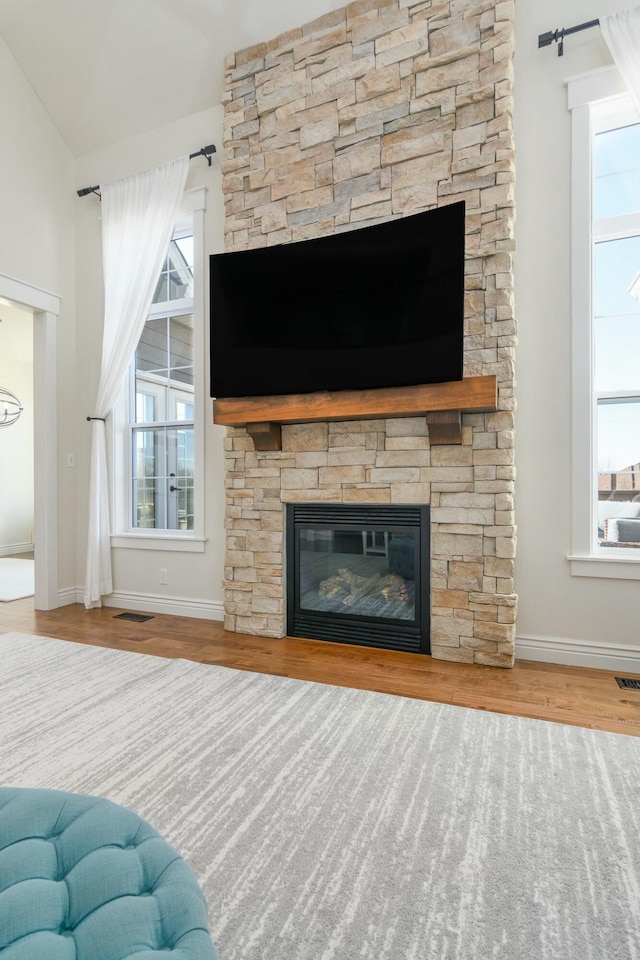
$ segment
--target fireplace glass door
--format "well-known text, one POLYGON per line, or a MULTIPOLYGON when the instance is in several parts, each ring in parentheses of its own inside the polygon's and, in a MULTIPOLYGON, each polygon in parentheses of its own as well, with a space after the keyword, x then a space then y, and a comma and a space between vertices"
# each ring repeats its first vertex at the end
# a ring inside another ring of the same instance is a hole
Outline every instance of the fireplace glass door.
POLYGON ((428 507, 357 506, 335 505, 289 505, 287 539, 288 634, 292 635, 418 652, 428 652, 428 507))

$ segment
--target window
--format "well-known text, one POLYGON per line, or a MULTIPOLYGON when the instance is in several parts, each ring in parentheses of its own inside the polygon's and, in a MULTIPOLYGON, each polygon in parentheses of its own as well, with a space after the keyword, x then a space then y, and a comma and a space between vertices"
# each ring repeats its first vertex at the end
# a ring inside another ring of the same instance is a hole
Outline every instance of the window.
POLYGON ((204 550, 203 485, 201 474, 204 457, 203 419, 198 398, 202 396, 204 376, 203 269, 203 235, 204 189, 186 194, 184 212, 177 224, 155 291, 151 308, 136 350, 118 409, 114 413, 114 512, 118 532, 112 538, 112 545, 150 548, 204 550))
POLYGON ((597 508, 594 534, 599 547, 606 550, 615 548, 640 549, 640 301, 632 297, 631 288, 640 267, 640 121, 624 99, 613 103, 606 102, 593 108, 592 259, 593 388, 596 411, 594 450, 597 463, 597 508), (628 519, 635 520, 630 524, 622 523, 628 519))
POLYGON ((133 415, 131 426, 131 528, 173 530, 194 530, 194 396, 193 249, 193 231, 190 223, 181 225, 174 234, 156 290, 151 311, 138 344, 130 375, 133 396, 129 408, 133 415))
POLYGON ((573 113, 573 333, 574 467, 573 543, 572 572, 576 574, 640 578, 640 304, 636 291, 640 269, 640 120, 629 96, 612 89, 612 81, 606 70, 598 76, 588 75, 569 84, 569 98, 573 113))

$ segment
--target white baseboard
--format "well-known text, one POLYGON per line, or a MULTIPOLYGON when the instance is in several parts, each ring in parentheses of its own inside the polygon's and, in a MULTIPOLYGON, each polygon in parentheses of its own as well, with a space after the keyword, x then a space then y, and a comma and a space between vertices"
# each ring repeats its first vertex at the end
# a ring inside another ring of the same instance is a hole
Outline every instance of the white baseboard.
POLYGON ((530 636, 516 636, 516 659, 528 660, 599 669, 611 670, 624 673, 640 673, 640 646, 625 646, 557 638, 530 636))
POLYGON ((5 545, 0 546, 0 557, 12 556, 13 554, 30 553, 34 551, 34 543, 19 543, 21 544, 5 545))
MULTIPOLYGON (((117 607, 146 612, 220 621, 224 620, 224 607, 222 601, 215 601, 199 600, 181 597, 172 597, 115 591, 103 599, 103 606, 117 607)), ((84 603, 84 591, 82 601, 84 603)))
MULTIPOLYGON (((129 609, 136 611, 162 614, 220 621, 224 620, 224 607, 221 601, 194 600, 189 598, 153 595, 115 591, 102 599, 103 606, 129 609)), ((84 588, 76 587, 59 591, 58 596, 59 606, 75 603, 84 603, 84 588)))
POLYGON ((73 587, 58 590, 58 607, 60 607, 84 601, 84 592, 81 588, 73 587))

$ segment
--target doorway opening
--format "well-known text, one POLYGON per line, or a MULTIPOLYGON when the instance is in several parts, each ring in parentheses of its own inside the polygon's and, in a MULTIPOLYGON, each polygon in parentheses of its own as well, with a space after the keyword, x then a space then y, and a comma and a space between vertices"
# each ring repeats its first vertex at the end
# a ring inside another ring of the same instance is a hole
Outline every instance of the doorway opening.
MULTIPOLYGON (((21 556, 32 543, 35 566, 34 603, 36 609, 46 610, 58 607, 57 534, 57 450, 56 373, 57 364, 56 333, 57 319, 60 312, 60 297, 0 273, 0 317, 5 311, 31 330, 31 352, 32 388, 28 403, 31 408, 32 459, 30 468, 33 477, 31 486, 32 520, 28 537, 17 538, 18 550, 12 549, 16 544, 6 544, 7 551, 21 556)), ((20 477, 12 473, 10 481, 11 488, 21 484, 20 477)), ((17 423, 2 432, 8 436, 17 423)))

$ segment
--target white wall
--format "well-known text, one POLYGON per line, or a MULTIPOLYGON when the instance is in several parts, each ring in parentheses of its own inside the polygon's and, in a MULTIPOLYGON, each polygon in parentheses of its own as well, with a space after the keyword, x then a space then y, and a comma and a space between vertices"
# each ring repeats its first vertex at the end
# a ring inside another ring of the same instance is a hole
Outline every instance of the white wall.
POLYGON ((516 564, 516 590, 519 594, 518 657, 588 665, 640 669, 631 649, 640 643, 640 586, 637 581, 571 576, 567 556, 571 551, 571 312, 570 283, 570 117, 566 104, 565 79, 612 63, 598 27, 566 38, 564 57, 558 57, 556 46, 537 49, 538 34, 584 22, 629 5, 622 0, 532 0, 516 4, 515 110, 517 243, 515 289, 519 336, 516 371, 518 404, 516 427, 518 554, 516 564))
POLYGON ((23 412, 14 424, 0 428, 0 545, 0 556, 26 551, 32 543, 34 523, 33 452, 33 320, 31 312, 0 304, 0 387, 10 390, 23 405, 23 412))
POLYGON ((62 298, 62 309, 58 326, 58 393, 57 397, 59 466, 58 477, 58 521, 60 530, 58 556, 59 581, 62 585, 75 583, 75 542, 73 536, 64 535, 65 531, 73 530, 75 493, 73 476, 63 468, 65 450, 72 451, 75 443, 75 351, 74 258, 75 242, 73 208, 74 195, 73 158, 15 61, 4 41, 0 38, 0 211, 0 272, 21 282, 51 292, 62 298))
MULTIPOLYGON (((206 460, 205 549, 203 553, 192 553, 121 548, 113 549, 114 602, 135 609, 163 610, 195 616, 222 616, 222 586, 224 555, 224 502, 223 441, 226 430, 212 423, 212 401, 208 396, 209 368, 207 356, 205 372, 206 395, 202 398, 206 425, 205 450, 206 460), (161 586, 159 572, 162 567, 168 571, 168 585, 161 586)), ((85 418, 93 409, 97 389, 102 328, 102 290, 100 224, 100 203, 95 195, 76 200, 77 256, 78 354, 82 359, 77 371, 79 445, 76 471, 78 486, 76 519, 78 559, 76 581, 78 588, 83 586, 85 553, 90 429, 85 418)), ((97 184, 149 168, 212 143, 221 148, 223 109, 219 107, 187 117, 180 121, 78 158, 76 176, 78 188, 97 184)), ((205 218, 205 269, 208 269, 208 254, 223 250, 223 204, 220 180, 220 154, 216 154, 210 168, 204 158, 196 158, 190 165, 187 189, 204 186, 207 192, 207 208, 205 218)), ((208 332, 208 295, 205 301, 205 323, 208 332)))

